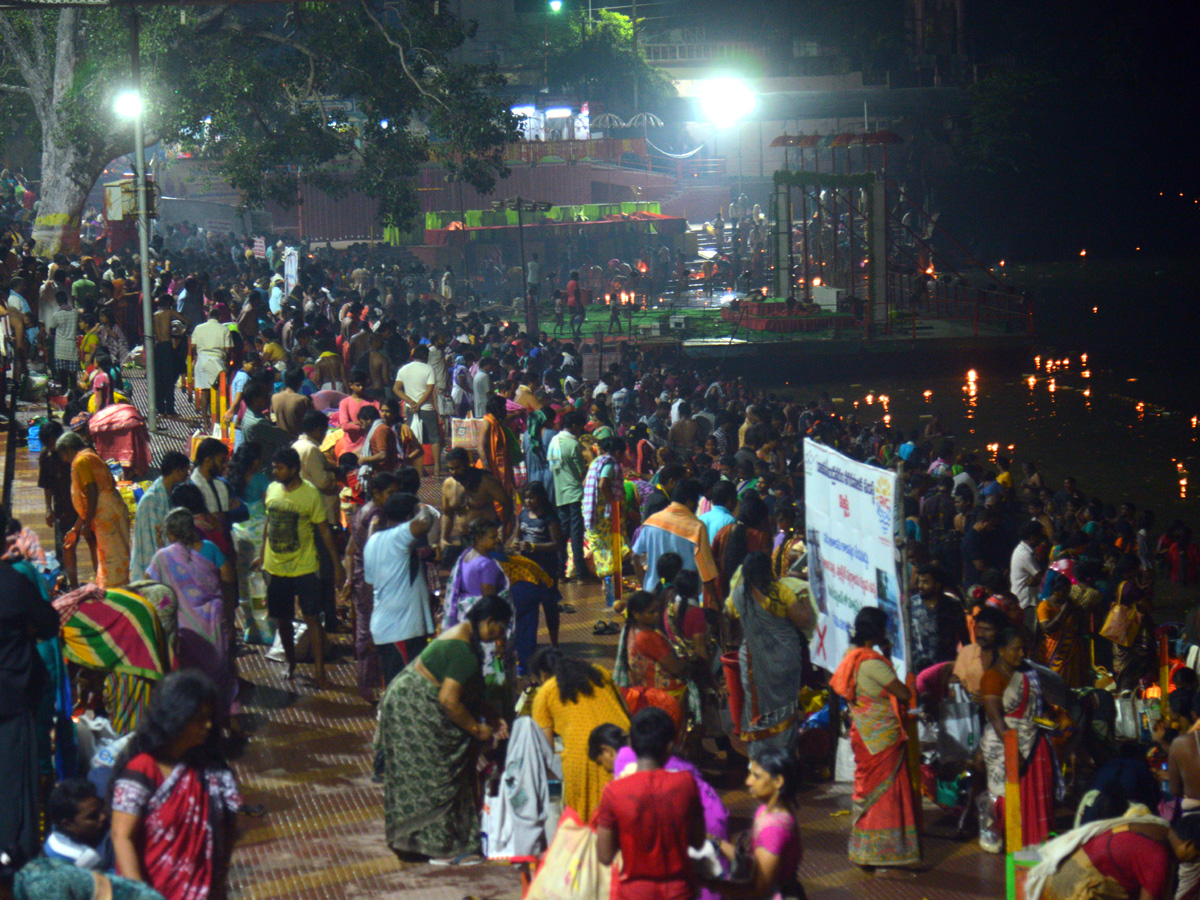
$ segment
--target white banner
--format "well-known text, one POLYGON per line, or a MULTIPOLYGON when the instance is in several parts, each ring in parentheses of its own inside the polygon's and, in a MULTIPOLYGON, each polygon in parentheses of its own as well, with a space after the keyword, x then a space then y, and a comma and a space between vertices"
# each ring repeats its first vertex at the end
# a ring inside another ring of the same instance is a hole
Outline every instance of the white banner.
POLYGON ((895 670, 902 681, 908 669, 907 617, 900 587, 899 556, 896 540, 902 526, 902 497, 897 473, 855 461, 822 444, 804 440, 805 491, 805 513, 810 585, 820 611, 811 649, 812 663, 831 671, 835 669, 849 647, 855 617, 863 607, 881 606, 887 614, 895 670))
POLYGON ((289 295, 298 281, 298 265, 299 259, 297 249, 288 247, 285 251, 283 271, 284 281, 284 291, 285 295, 289 295))

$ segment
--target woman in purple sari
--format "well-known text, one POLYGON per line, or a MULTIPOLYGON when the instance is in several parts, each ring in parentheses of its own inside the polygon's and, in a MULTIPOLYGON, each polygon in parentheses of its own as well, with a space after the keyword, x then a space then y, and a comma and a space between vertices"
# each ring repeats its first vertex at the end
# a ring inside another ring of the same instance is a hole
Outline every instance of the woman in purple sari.
POLYGON ((236 602, 237 590, 236 575, 231 561, 210 541, 202 540, 195 529, 192 511, 178 507, 169 513, 165 522, 165 531, 170 544, 156 552, 146 571, 148 577, 169 587, 175 592, 178 606, 178 639, 177 668, 196 668, 208 675, 217 686, 224 708, 215 712, 220 717, 236 715, 241 710, 237 700, 237 680, 230 648, 230 633, 225 613, 228 604, 236 602))

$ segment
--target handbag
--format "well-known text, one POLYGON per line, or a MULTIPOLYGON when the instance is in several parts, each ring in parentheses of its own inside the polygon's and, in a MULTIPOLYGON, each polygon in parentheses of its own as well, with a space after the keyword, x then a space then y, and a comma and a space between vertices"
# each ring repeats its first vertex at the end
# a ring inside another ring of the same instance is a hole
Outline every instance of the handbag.
POLYGON ((1116 601, 1109 611, 1099 633, 1103 637, 1124 648, 1131 647, 1137 637, 1141 627, 1142 615, 1135 605, 1126 606, 1116 601))
POLYGON ((525 895, 525 900, 608 900, 610 895, 612 866, 601 865, 598 858, 596 833, 580 821, 575 811, 568 808, 559 821, 554 837, 525 895))

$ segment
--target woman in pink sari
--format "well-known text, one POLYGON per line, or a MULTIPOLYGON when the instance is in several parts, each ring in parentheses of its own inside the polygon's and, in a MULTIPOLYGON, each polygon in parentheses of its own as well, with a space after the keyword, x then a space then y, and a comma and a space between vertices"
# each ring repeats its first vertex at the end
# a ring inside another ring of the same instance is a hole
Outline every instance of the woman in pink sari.
POLYGON ((879 876, 896 876, 896 867, 914 866, 920 862, 920 847, 912 785, 907 768, 907 737, 900 703, 907 702, 911 693, 898 679, 886 655, 890 652, 886 612, 876 607, 866 607, 857 614, 852 644, 830 681, 830 688, 849 703, 852 717, 850 740, 856 763, 849 854, 852 863, 875 870, 879 876))
POLYGON ((225 612, 236 600, 236 575, 231 561, 210 541, 202 540, 196 531, 190 509, 178 508, 169 513, 165 522, 165 531, 170 543, 156 553, 146 571, 148 578, 173 588, 178 604, 178 668, 198 668, 214 682, 222 701, 221 708, 214 711, 219 720, 240 711, 237 701, 237 682, 230 650, 230 633, 225 612))

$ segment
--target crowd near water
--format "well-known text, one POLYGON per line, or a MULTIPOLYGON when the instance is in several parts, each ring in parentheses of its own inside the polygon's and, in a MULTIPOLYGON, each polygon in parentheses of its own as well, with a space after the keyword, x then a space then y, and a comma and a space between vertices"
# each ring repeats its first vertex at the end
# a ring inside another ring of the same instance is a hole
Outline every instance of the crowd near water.
MULTIPOLYGON (((984 452, 945 426, 934 405, 906 422, 804 384, 766 387, 625 336, 599 347, 580 330, 587 296, 570 264, 526 269, 528 303, 543 302, 549 329, 528 334, 509 305, 483 305, 449 270, 396 265, 363 248, 303 252, 285 270, 285 246, 169 227, 151 243, 152 333, 142 334, 137 260, 94 250, 39 259, 31 242, 3 244, 5 357, 47 400, 5 411, 42 446, 36 461, 46 527, 2 511, 8 540, 0 584, 0 859, 19 898, 87 896, 102 882, 117 896, 190 900, 225 896, 238 816, 250 815, 228 758, 247 741, 237 657, 274 638, 282 672, 298 693, 329 690, 329 634, 351 633, 362 716, 378 720, 371 764, 385 801, 380 837, 402 860, 466 867, 490 855, 546 855, 540 879, 589 861, 603 874, 592 895, 620 898, 801 897, 803 785, 850 771, 847 858, 879 878, 909 878, 925 866, 918 806, 926 799, 958 811, 962 838, 994 853, 1041 846, 1026 896, 1192 898, 1200 885, 1200 710, 1189 599, 1200 578, 1200 554, 1188 523, 1154 515, 1153 500, 1041 465, 1020 433, 984 452), (805 442, 818 442, 864 464, 901 471, 903 532, 897 535, 911 678, 897 677, 885 611, 869 605, 856 615, 849 651, 831 672, 812 665, 809 651, 824 599, 810 581, 804 470, 805 442), (605 610, 593 630, 616 637, 615 653, 599 663, 559 645, 564 583, 605 610), (201 421, 194 439, 152 458, 139 404, 149 355, 158 417, 201 421), (746 835, 731 831, 728 811, 704 771, 739 768, 758 807, 746 835)), ((635 247, 653 261, 669 294, 672 253, 635 247)))

